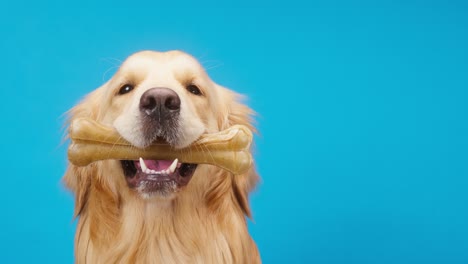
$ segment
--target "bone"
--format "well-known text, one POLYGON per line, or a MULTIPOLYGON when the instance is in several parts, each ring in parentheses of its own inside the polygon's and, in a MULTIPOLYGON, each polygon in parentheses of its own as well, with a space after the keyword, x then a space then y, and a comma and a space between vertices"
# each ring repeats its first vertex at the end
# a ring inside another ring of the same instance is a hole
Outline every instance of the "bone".
POLYGON ((246 126, 240 125, 235 125, 223 131, 203 135, 188 147, 180 149, 176 149, 168 144, 153 144, 146 148, 141 149, 136 147, 121 137, 119 133, 114 129, 103 125, 89 119, 80 118, 73 121, 70 126, 69 134, 71 141, 68 151, 68 158, 71 163, 77 166, 86 166, 95 161, 111 159, 120 160, 138 160, 139 158, 155 160, 160 159, 172 160, 178 158, 180 162, 202 164, 209 164, 217 166, 226 170, 234 174, 241 174, 247 172, 252 165, 252 157, 250 151, 250 147, 252 140, 252 133, 246 126))

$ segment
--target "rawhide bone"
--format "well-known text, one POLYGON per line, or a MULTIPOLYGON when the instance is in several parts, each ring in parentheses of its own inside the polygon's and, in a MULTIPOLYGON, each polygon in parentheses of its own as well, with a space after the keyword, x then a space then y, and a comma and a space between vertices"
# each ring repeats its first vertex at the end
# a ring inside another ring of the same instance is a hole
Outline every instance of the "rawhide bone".
POLYGON ((240 125, 235 125, 223 131, 203 135, 188 147, 181 149, 177 149, 167 144, 160 144, 156 143, 144 148, 137 148, 121 137, 119 133, 113 128, 100 124, 92 120, 81 118, 73 121, 70 126, 69 134, 71 141, 68 151, 68 158, 71 163, 78 166, 85 166, 96 161, 109 159, 124 160, 137 160, 141 157, 145 159, 158 160, 162 159, 171 160, 178 158, 179 162, 201 164, 209 164, 214 165, 229 171, 235 174, 241 174, 247 171, 252 165, 252 157, 249 150, 252 139, 252 133, 246 126, 240 125))

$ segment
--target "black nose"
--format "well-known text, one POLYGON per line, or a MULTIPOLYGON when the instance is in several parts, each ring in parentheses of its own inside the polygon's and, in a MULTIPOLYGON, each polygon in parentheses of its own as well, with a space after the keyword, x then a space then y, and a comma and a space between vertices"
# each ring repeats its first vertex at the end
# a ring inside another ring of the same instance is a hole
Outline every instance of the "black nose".
POLYGON ((174 112, 178 112, 180 109, 180 103, 181 105, 180 99, 176 92, 171 89, 167 88, 151 88, 144 93, 141 97, 140 102, 140 111, 148 115, 152 115, 155 113, 159 114, 163 113, 174 112))

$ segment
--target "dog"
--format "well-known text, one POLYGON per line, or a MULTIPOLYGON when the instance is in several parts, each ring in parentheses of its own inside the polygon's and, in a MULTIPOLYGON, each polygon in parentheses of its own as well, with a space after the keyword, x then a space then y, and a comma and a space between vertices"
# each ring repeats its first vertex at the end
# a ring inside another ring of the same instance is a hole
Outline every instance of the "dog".
MULTIPOLYGON (((75 215, 78 219, 75 241, 75 262, 79 263, 261 263, 260 256, 256 245, 248 232, 246 218, 251 216, 248 197, 259 181, 259 177, 254 166, 246 173, 237 176, 213 165, 178 163, 174 172, 149 179, 148 174, 143 171, 142 166, 157 171, 167 169, 172 161, 160 160, 142 160, 145 164, 132 160, 102 160, 80 168, 69 163, 63 179, 65 186, 73 192, 75 199, 75 215)), ((241 102, 242 96, 213 82, 196 59, 182 51, 157 52, 153 51, 142 51, 129 56, 110 80, 89 94, 67 113, 69 123, 77 118, 88 118, 115 128, 122 137, 137 148, 144 148, 155 142, 164 142, 176 148, 184 148, 199 138, 202 134, 220 131, 236 124, 244 125, 255 131, 253 116, 255 112, 241 102)))

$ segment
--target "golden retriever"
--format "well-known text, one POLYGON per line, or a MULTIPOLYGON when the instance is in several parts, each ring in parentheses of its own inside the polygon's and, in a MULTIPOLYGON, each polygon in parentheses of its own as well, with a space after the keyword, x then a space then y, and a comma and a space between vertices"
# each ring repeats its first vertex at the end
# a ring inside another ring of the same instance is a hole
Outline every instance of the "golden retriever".
MULTIPOLYGON (((150 177, 142 170, 140 161, 126 160, 105 160, 96 162, 84 167, 78 167, 70 164, 64 176, 65 185, 75 194, 75 215, 79 217, 75 240, 75 263, 260 263, 260 258, 256 245, 247 231, 246 218, 250 216, 248 197, 259 178, 253 166, 248 173, 235 176, 213 165, 178 163, 174 173, 162 173, 157 177, 150 177)), ((69 122, 76 118, 86 117, 115 128, 121 136, 138 148, 143 148, 155 141, 165 141, 178 149, 191 144, 202 134, 219 131, 236 124, 245 125, 254 130, 252 123, 252 110, 240 102, 238 94, 213 82, 198 62, 188 54, 178 51, 161 52, 143 51, 134 54, 125 60, 115 75, 106 83, 85 97, 83 101, 69 111, 69 122)), ((162 171, 170 166, 172 161, 160 160, 144 160, 145 166, 155 171, 162 171)))

